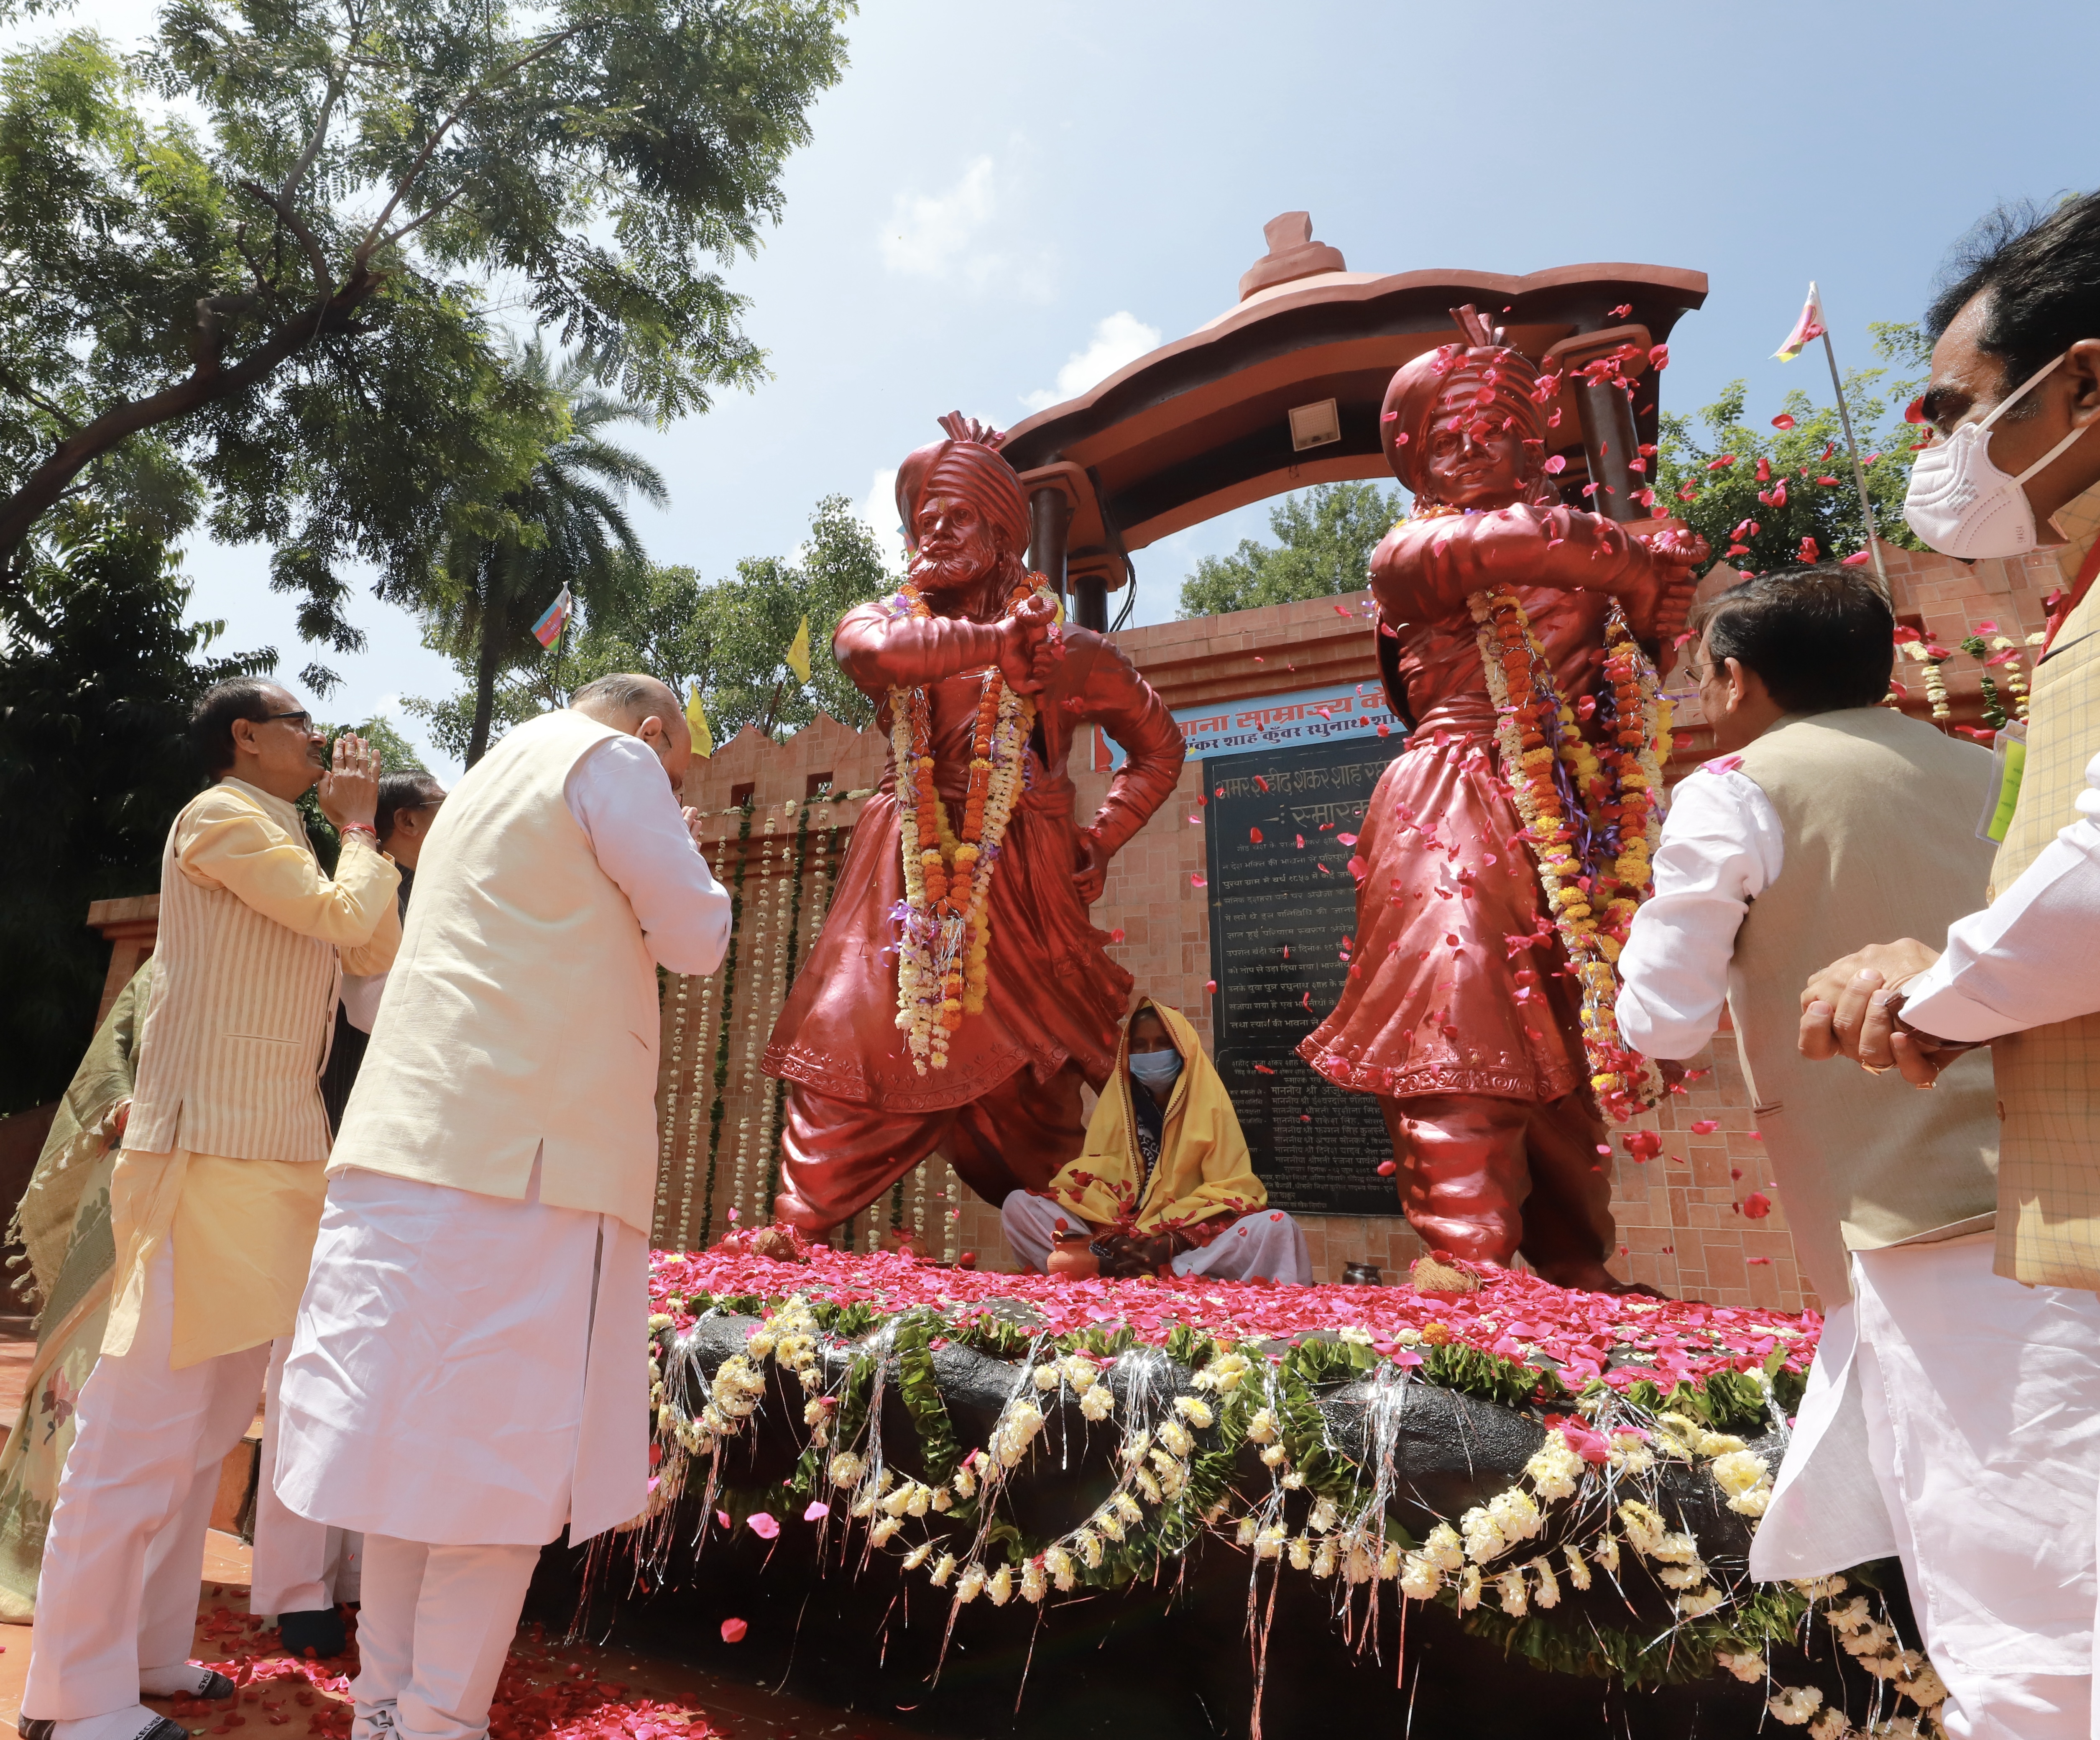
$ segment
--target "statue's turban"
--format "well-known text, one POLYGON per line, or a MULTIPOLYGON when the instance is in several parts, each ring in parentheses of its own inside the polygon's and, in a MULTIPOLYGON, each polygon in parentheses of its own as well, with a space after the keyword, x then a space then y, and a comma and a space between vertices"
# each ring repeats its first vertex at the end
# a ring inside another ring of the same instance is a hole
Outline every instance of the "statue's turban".
POLYGON ((1025 556, 1030 539, 1026 503, 1016 471, 998 451, 1000 435, 952 413, 940 421, 951 438, 918 448, 906 458, 898 473, 896 498, 907 543, 915 545, 915 523, 920 502, 933 490, 968 501, 981 514, 1010 554, 1025 556))
POLYGON ((1487 422, 1499 430, 1508 419, 1524 439, 1543 439, 1545 411, 1535 399, 1541 378, 1533 364, 1520 353, 1505 346, 1446 344, 1414 359, 1396 373, 1384 397, 1380 427, 1382 445, 1392 470, 1412 493, 1423 493, 1428 435, 1439 422, 1487 422))

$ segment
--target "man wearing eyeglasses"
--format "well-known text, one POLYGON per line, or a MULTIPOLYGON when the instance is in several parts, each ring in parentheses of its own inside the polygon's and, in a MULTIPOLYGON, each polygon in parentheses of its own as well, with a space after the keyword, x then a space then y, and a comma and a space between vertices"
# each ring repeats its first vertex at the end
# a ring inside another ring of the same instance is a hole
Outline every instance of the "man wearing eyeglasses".
POLYGON ((235 678, 208 691, 192 715, 192 737, 214 782, 177 815, 164 853, 153 988, 141 1027, 134 1101, 111 1188, 116 1256, 103 1354, 80 1394, 77 1433, 60 1486, 40 1576, 36 1634, 19 1726, 24 1740, 187 1740, 186 1730, 143 1706, 141 1695, 231 1695, 231 1681, 188 1664, 202 1552, 220 1463, 252 1421, 274 1339, 291 1332, 323 1206, 330 1133, 319 1084, 342 974, 383 972, 400 943, 396 868, 380 850, 373 824, 379 772, 374 752, 353 735, 328 743, 288 691, 261 679, 235 678), (296 802, 318 783, 321 809, 342 836, 336 875, 324 875, 305 832, 296 802))

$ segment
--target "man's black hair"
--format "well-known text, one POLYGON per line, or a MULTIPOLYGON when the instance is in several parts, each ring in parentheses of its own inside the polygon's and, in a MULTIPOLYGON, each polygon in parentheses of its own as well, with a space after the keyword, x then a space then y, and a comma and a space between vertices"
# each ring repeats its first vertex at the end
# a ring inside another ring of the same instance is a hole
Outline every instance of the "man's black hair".
POLYGON ((192 714, 189 729, 191 740, 211 779, 221 778, 235 763, 235 753, 232 725, 237 719, 260 722, 276 711, 269 691, 279 686, 257 677, 236 677, 214 685, 198 701, 192 714))
POLYGON ((379 781, 374 826, 377 837, 382 846, 392 832, 396 817, 401 811, 426 808, 439 803, 446 794, 437 779, 426 771, 413 769, 386 773, 379 781))
MULTIPOLYGON (((2001 360, 2008 393, 2080 339, 2100 338, 2100 192, 2068 198, 2045 214, 2030 201, 2004 205, 1979 222, 1956 245, 1941 276, 1941 287, 1926 316, 1926 330, 1935 341, 1972 299, 1989 293, 1979 340, 1983 349, 2001 360)), ((2006 414, 2016 418, 2036 402, 2029 397, 2006 414)))
POLYGON ((1720 594, 1706 607, 1702 621, 1708 656, 1717 668, 1732 656, 1759 677, 1775 700, 1789 713, 1804 714, 1881 704, 1888 694, 1895 656, 1893 612, 1867 569, 1828 563, 1753 578, 1720 594))

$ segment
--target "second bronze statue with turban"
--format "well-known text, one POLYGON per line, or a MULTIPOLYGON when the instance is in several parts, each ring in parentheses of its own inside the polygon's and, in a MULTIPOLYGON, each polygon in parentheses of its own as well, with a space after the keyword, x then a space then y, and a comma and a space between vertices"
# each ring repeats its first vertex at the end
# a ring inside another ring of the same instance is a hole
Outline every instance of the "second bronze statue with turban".
POLYGON ((1394 1146, 1403 1208, 1427 1246, 1480 1263, 1507 1264, 1521 1252, 1545 1278, 1570 1287, 1612 1289, 1610 1140, 1590 1090, 1578 1005, 1512 797, 1468 594, 1508 587, 1520 601, 1561 696, 1576 709, 1599 685, 1604 624, 1616 599, 1645 642, 1680 626, 1704 543, 1682 532, 1636 536, 1600 516, 1560 504, 1545 473, 1545 392, 1535 366, 1465 310, 1454 312, 1467 339, 1414 359, 1390 382, 1381 427, 1388 459, 1416 501, 1371 559, 1381 660, 1391 703, 1411 733, 1375 789, 1361 829, 1356 961, 1337 1006, 1299 1047, 1306 1061, 1338 1086, 1378 1096, 1394 1146))

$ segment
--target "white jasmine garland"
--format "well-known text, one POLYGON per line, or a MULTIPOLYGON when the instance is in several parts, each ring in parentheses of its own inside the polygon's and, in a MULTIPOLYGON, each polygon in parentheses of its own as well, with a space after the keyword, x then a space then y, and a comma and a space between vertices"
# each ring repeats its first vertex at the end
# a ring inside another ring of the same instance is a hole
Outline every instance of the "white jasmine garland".
POLYGON ((1542 1556, 1531 1560, 1526 1567, 1538 1579, 1538 1585, 1534 1597, 1536 1605, 1542 1610, 1549 1610, 1558 1605, 1561 1597, 1560 1586, 1549 1558, 1542 1556))

